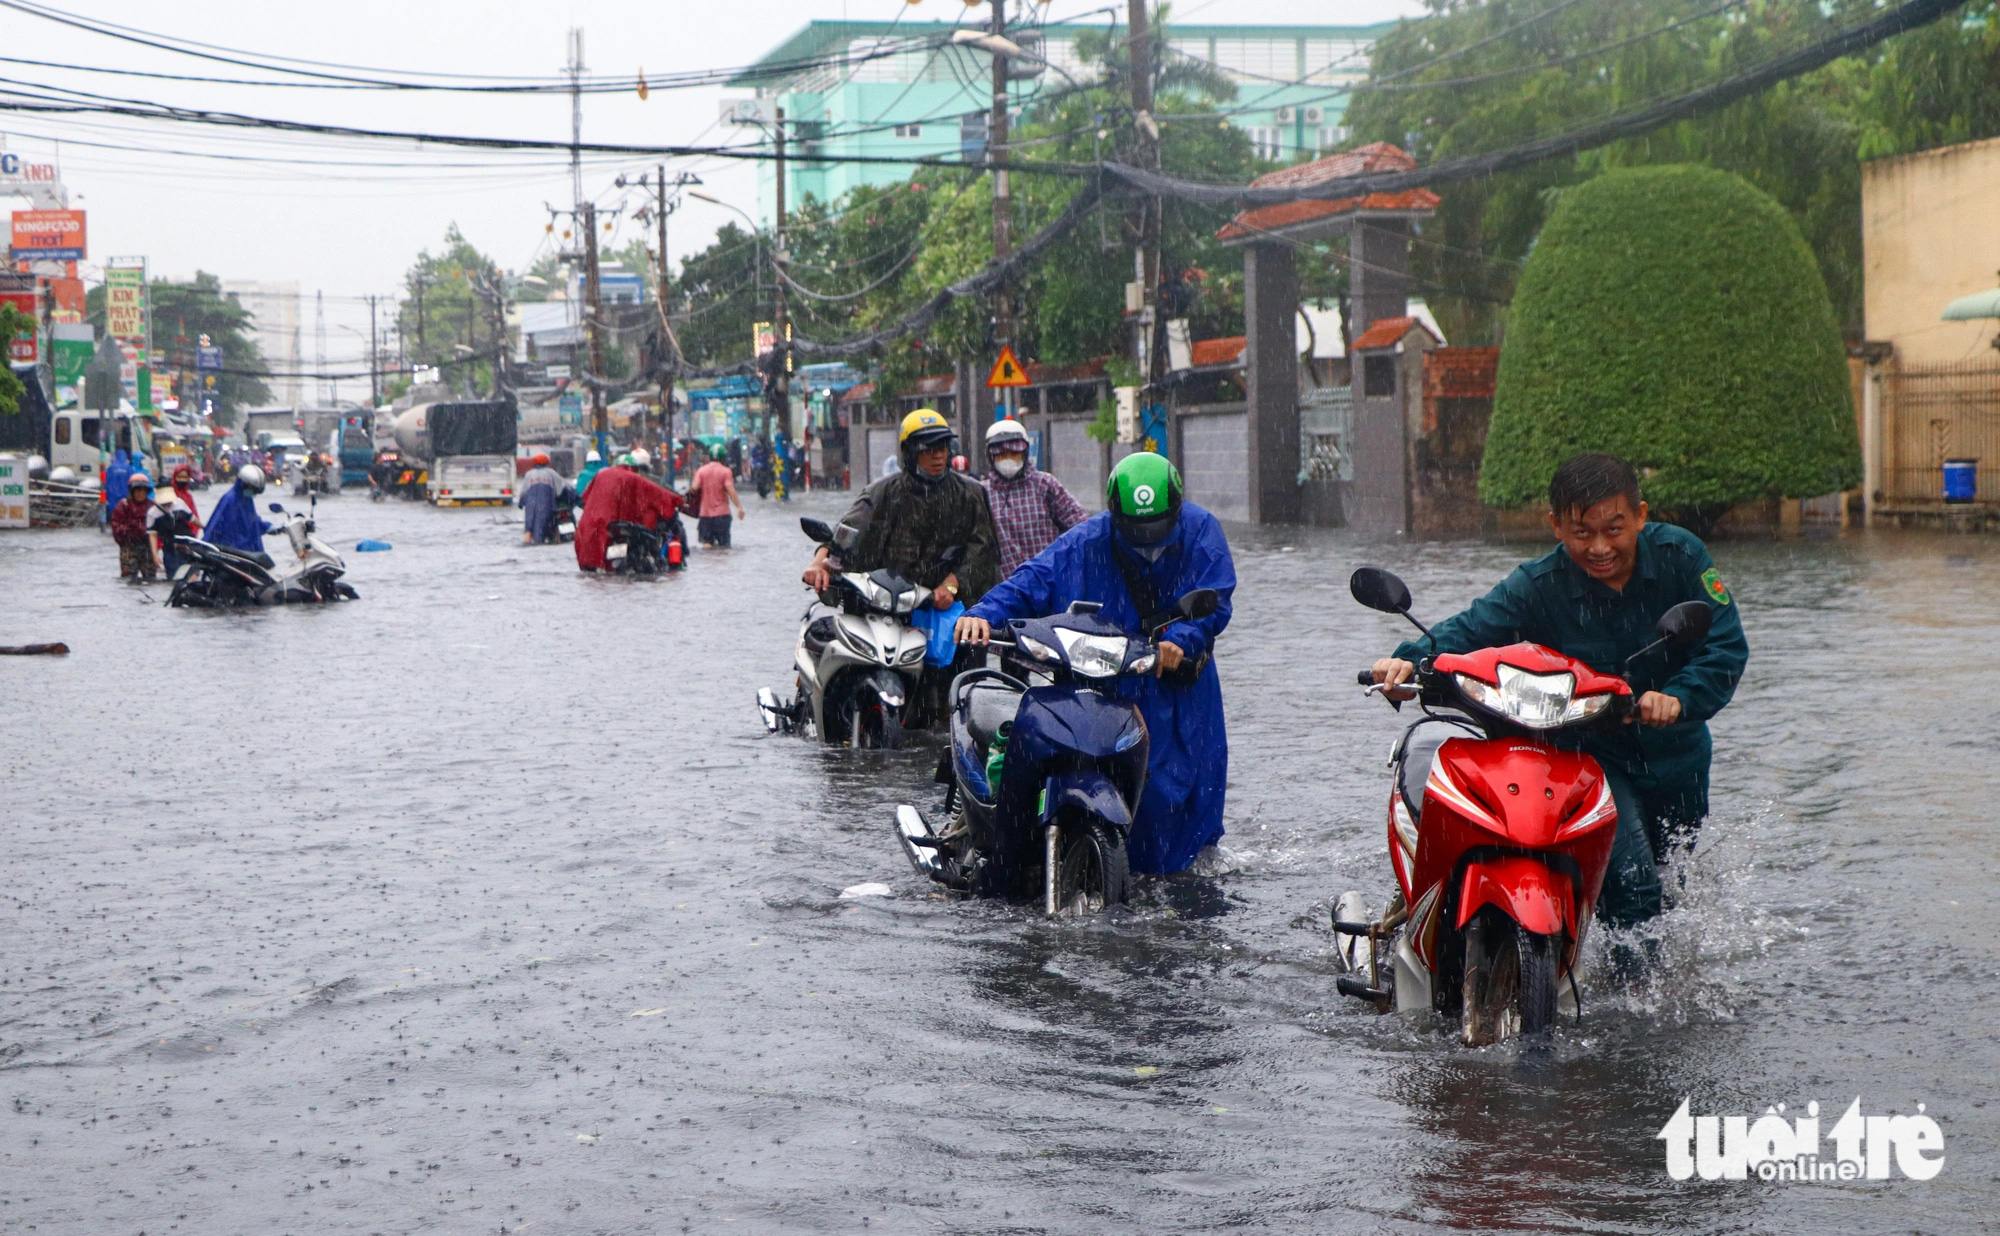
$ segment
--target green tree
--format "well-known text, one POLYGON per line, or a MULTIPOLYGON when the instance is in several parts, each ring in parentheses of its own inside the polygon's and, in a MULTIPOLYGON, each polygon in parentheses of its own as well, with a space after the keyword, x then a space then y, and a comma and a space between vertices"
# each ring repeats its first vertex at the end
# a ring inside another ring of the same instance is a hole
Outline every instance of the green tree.
POLYGON ((411 363, 439 368, 453 386, 482 392, 494 385, 492 359, 496 350, 493 299, 502 285, 501 273, 491 259, 477 250, 453 223, 446 229, 443 252, 435 255, 424 249, 405 275, 405 298, 399 307, 397 325, 411 363))
MULTIPOLYGON (((18 411, 20 398, 25 394, 25 388, 10 366, 0 365, 0 415, 11 415, 18 411)), ((33 320, 10 304, 0 304, 0 341, 10 340, 35 328, 33 320)))
POLYGON ((218 376, 215 419, 225 427, 237 424, 241 410, 259 405, 271 399, 270 387, 261 375, 268 373, 268 364, 252 332, 254 315, 232 294, 223 293, 218 277, 198 270, 190 282, 153 281, 149 288, 154 348, 165 351, 171 367, 192 368, 201 337, 206 335, 211 345, 222 348, 225 370, 218 376))
POLYGON ((1522 276, 1500 365, 1495 405, 1480 481, 1481 500, 1496 506, 1521 506, 1541 499, 1557 464, 1579 450, 1620 454, 1641 470, 1645 497, 1668 518, 1701 529, 1734 503, 1771 496, 1810 497, 1850 487, 1860 479, 1860 459, 1844 351, 1825 287, 1794 221, 1776 201, 1733 174, 1684 164, 1612 171, 1563 193, 1522 276))
POLYGON ((691 364, 707 366, 731 365, 749 359, 752 348, 752 323, 769 318, 768 292, 760 293, 760 284, 768 282, 758 269, 757 259, 761 246, 759 239, 731 222, 724 225, 708 248, 687 258, 673 284, 674 307, 670 315, 684 355, 691 364))

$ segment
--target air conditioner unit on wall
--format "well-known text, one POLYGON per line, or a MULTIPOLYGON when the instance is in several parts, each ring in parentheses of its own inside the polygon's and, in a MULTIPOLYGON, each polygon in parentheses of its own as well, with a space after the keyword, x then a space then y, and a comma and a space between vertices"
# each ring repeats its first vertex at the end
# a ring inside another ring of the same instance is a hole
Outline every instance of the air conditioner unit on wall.
POLYGON ((1323 122, 1324 116, 1324 108, 1316 106, 1303 108, 1304 116, 1304 122, 1309 125, 1317 125, 1323 122))
POLYGON ((1296 109, 1289 106, 1276 108, 1275 113, 1275 122, 1279 124, 1289 124, 1294 122, 1296 109))
POLYGON ((724 123, 737 124, 757 124, 769 121, 772 117, 767 111, 767 102, 761 98, 721 99, 720 106, 720 118, 724 123))

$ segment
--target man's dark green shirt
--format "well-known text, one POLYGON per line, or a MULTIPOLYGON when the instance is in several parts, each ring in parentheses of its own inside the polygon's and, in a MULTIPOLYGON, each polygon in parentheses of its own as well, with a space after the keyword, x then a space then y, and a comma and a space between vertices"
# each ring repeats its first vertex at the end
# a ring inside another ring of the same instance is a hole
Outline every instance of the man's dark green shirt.
POLYGON ((1711 746, 1707 722, 1729 702, 1747 664, 1748 650, 1737 607, 1700 539, 1676 526, 1651 521, 1641 530, 1633 575, 1621 593, 1591 578, 1560 548, 1523 565, 1465 611, 1437 625, 1430 635, 1400 644, 1394 655, 1413 662, 1438 653, 1462 653, 1525 641, 1544 645, 1628 681, 1636 695, 1656 690, 1679 698, 1683 709, 1680 722, 1658 729, 1636 725, 1590 732, 1580 745, 1596 757, 1650 781, 1663 782, 1706 770, 1711 746), (1672 605, 1691 600, 1705 600, 1713 612, 1707 639, 1691 648, 1661 647, 1625 668, 1626 659, 1653 641, 1656 622, 1672 605))

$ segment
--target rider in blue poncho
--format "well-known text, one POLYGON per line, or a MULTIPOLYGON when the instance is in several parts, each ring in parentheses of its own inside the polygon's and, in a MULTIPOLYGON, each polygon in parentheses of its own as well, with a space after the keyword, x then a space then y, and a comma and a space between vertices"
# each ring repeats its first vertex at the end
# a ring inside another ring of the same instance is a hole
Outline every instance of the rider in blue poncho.
POLYGON ((263 552, 263 536, 276 529, 256 512, 255 496, 264 490, 265 480, 262 470, 254 465, 246 465, 238 471, 234 484, 216 503, 202 533, 202 539, 214 544, 248 553, 263 552))
POLYGON ((1151 739, 1148 779, 1127 847, 1132 871, 1159 874, 1183 871, 1222 836, 1227 770, 1227 744, 1219 679, 1209 653, 1230 619, 1235 576, 1231 554, 1218 521, 1209 512, 1182 500, 1180 475, 1163 457, 1145 452, 1122 459, 1107 482, 1107 511, 1070 530, 991 591, 960 620, 960 638, 983 642, 988 624, 1059 613, 1075 600, 1100 602, 1099 616, 1139 636, 1142 612, 1156 612, 1190 591, 1207 587, 1219 593, 1219 607, 1207 619, 1171 622, 1161 634, 1161 677, 1121 679, 1117 693, 1138 703, 1151 739))

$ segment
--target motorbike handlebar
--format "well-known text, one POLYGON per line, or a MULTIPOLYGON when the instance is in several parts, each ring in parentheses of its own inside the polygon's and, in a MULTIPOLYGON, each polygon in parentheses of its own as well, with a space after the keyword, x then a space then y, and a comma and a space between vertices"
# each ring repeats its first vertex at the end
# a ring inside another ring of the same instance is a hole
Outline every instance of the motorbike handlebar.
POLYGON ((1372 668, 1359 671, 1357 678, 1358 685, 1366 686, 1374 684, 1373 670, 1372 668))

